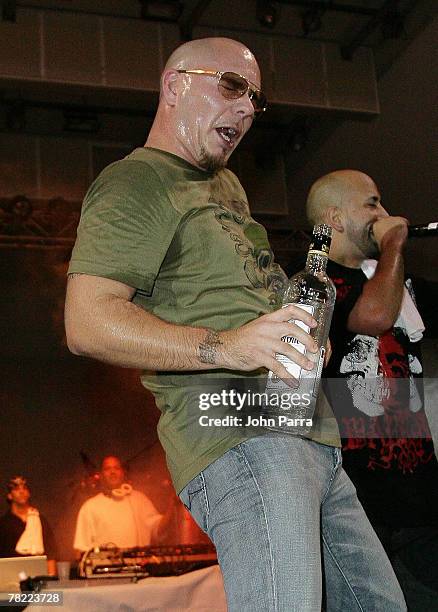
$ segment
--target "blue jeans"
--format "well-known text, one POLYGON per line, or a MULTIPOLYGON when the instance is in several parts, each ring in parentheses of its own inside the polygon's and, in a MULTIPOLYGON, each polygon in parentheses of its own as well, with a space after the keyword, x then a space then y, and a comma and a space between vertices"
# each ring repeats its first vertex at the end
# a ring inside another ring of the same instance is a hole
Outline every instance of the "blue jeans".
POLYGON ((319 612, 322 606, 323 574, 325 578, 326 608, 328 612, 397 612, 406 610, 406 604, 390 563, 357 498, 354 487, 341 466, 340 450, 297 437, 274 433, 249 439, 225 453, 190 482, 179 496, 197 522, 215 544, 222 573, 230 612, 319 612))

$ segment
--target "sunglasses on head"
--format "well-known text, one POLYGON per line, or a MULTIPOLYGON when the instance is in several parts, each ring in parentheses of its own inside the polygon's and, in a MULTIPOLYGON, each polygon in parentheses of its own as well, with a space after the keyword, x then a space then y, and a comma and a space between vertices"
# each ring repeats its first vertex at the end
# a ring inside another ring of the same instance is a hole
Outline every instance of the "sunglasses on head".
POLYGON ((186 70, 177 70, 177 73, 206 75, 211 76, 216 76, 218 89, 222 96, 228 100, 237 99, 248 93, 250 99, 254 108, 255 115, 258 115, 265 111, 267 106, 267 101, 266 97, 263 93, 256 85, 237 73, 198 69, 186 70))

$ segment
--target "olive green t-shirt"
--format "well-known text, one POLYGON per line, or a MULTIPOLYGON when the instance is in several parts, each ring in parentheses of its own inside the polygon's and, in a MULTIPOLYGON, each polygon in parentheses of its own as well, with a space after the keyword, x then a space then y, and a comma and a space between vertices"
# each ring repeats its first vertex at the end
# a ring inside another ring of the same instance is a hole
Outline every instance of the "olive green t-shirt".
MULTIPOLYGON (((76 241, 68 273, 82 273, 114 279, 136 289, 133 302, 164 320, 181 325, 212 328, 217 331, 236 328, 278 307, 278 297, 287 277, 274 261, 265 229, 251 218, 245 193, 236 176, 226 168, 213 174, 196 168, 177 156, 153 148, 141 148, 134 151, 124 159, 107 167, 91 186, 85 198, 76 241)), ((238 372, 212 370, 200 372, 143 372, 142 383, 152 391, 161 414, 158 430, 176 490, 180 491, 193 477, 228 450, 249 436, 247 430, 233 426, 209 427, 200 425, 199 393, 252 375, 238 372)), ((324 404, 325 416, 315 424, 310 437, 325 444, 339 445, 336 423, 329 408, 324 404)))

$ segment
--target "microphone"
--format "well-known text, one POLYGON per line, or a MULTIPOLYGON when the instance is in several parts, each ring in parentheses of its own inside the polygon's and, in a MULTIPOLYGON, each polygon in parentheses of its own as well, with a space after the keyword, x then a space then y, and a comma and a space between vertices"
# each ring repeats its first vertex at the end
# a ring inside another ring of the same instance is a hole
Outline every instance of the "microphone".
POLYGON ((415 237, 419 237, 438 236, 438 222, 432 222, 428 223, 415 225, 408 225, 408 238, 415 237))

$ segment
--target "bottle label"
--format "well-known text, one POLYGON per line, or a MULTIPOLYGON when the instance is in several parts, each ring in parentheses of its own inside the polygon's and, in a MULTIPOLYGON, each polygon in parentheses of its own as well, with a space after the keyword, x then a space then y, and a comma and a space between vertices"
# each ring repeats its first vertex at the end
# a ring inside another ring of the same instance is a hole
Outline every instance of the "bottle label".
POLYGON ((311 249, 308 251, 308 255, 315 255, 322 256, 326 258, 328 257, 328 250, 323 250, 311 249))
POLYGON ((310 245, 309 249, 308 254, 319 254, 324 255, 328 257, 330 249, 330 244, 328 244, 326 240, 324 240, 320 237, 314 237, 310 245))
MULTIPOLYGON (((287 357, 281 354, 277 354, 276 357, 279 362, 285 367, 289 374, 298 380, 300 380, 302 369, 299 365, 293 362, 287 357)), ((289 335, 281 337, 281 340, 293 346, 300 354, 306 354, 306 347, 294 337, 289 335)), ((311 329, 306 324, 299 320, 292 319, 288 322, 294 323, 308 334, 311 329)), ((314 314, 314 306, 302 304, 293 304, 296 306, 312 315, 314 314)), ((283 308, 289 305, 291 304, 284 304, 283 308)), ((272 371, 268 376, 272 377, 272 371)))

